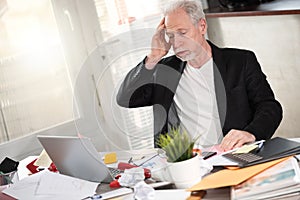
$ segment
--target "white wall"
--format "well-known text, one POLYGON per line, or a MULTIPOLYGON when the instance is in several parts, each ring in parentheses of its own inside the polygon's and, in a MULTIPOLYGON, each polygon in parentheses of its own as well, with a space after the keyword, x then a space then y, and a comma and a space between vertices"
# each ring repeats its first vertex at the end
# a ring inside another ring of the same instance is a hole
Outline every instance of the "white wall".
POLYGON ((257 16, 235 17, 212 18, 208 18, 208 37, 212 42, 221 47, 234 47, 248 49, 254 51, 273 90, 277 99, 281 102, 284 112, 284 118, 279 128, 276 133, 277 136, 292 137, 300 137, 300 124, 298 119, 300 116, 300 78, 300 15, 275 15, 271 16, 257 16))

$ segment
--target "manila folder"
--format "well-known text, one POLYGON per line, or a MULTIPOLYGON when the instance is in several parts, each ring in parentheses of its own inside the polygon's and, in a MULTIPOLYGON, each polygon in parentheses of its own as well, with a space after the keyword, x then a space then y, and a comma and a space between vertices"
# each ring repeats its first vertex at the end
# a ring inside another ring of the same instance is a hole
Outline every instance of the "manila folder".
POLYGON ((196 191, 209 189, 216 188, 231 186, 239 184, 253 176, 272 166, 285 160, 289 158, 291 156, 287 157, 268 162, 251 166, 249 167, 234 169, 227 169, 221 170, 217 172, 204 177, 200 182, 188 189, 186 190, 191 191, 196 191))

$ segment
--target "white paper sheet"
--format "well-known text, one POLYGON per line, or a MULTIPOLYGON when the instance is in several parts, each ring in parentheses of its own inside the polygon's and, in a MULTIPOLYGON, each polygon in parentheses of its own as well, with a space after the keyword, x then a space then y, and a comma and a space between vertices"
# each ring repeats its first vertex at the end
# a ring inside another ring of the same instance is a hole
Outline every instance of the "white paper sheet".
POLYGON ((62 199, 81 199, 94 194, 97 187, 98 183, 91 182, 71 177, 51 172, 46 170, 30 176, 21 180, 2 192, 4 193, 18 199, 25 200, 29 199, 34 200, 38 199, 39 200, 47 200, 54 199, 58 200, 62 199))
POLYGON ((232 152, 238 149, 238 148, 224 152, 219 146, 220 145, 215 145, 213 146, 205 149, 202 151, 213 151, 217 152, 217 155, 211 157, 205 160, 211 165, 214 166, 238 166, 238 163, 230 160, 223 156, 222 155, 226 153, 232 152))
MULTIPOLYGON (((154 200, 171 199, 181 200, 188 199, 190 196, 191 192, 187 191, 184 189, 173 189, 171 190, 155 190, 155 196, 154 200)), ((134 199, 134 194, 130 194, 122 198, 122 200, 130 200, 134 199)))
POLYGON ((226 158, 220 154, 221 155, 217 155, 207 159, 206 161, 213 166, 238 166, 238 163, 230 160, 226 158))

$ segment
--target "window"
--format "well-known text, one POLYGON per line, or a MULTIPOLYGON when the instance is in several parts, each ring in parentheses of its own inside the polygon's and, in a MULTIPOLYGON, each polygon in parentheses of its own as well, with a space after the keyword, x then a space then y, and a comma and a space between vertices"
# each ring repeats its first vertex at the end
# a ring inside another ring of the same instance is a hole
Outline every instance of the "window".
POLYGON ((0 158, 6 156, 21 158, 31 154, 40 152, 41 148, 36 139, 35 134, 50 134, 75 135, 79 133, 91 137, 98 150, 110 150, 118 147, 135 149, 153 147, 152 108, 124 109, 115 104, 115 96, 119 85, 128 71, 143 59, 149 49, 152 35, 161 18, 161 7, 170 0, 137 1, 129 0, 89 0, 85 1, 69 0, 0 0, 0 128, 0 158))
POLYGON ((1 78, 0 87, 0 143, 15 139, 69 120, 73 119, 72 91, 72 87, 57 28, 50 1, 43 1, 27 0, 23 1, 7 0, 7 4, 2 4, 3 11, 0 20, 0 80, 1 78))
MULTIPOLYGON (((84 43, 83 35, 81 31, 81 24, 80 17, 90 17, 89 14, 96 16, 96 12, 77 13, 82 7, 77 8, 76 2, 68 0, 25 0, 21 2, 16 0, 2 0, 0 4, 0 80, 0 132, 0 160, 7 156, 19 160, 29 155, 41 153, 41 146, 36 138, 36 134, 69 135, 75 135, 79 133, 91 138, 99 133, 96 123, 91 118, 91 110, 86 106, 91 104, 93 93, 93 85, 91 79, 91 75, 86 67, 81 66, 87 56, 87 48, 84 43), (67 45, 72 40, 73 48, 67 45)), ((106 140, 102 140, 98 143, 103 146, 106 140)))

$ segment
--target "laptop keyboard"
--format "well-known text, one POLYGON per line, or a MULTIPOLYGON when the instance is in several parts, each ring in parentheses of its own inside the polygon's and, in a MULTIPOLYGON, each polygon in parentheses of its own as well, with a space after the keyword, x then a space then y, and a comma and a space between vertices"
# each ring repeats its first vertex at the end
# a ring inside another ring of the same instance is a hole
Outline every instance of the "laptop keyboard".
POLYGON ((123 172, 122 170, 115 168, 108 167, 110 173, 112 177, 116 177, 118 175, 123 172))

